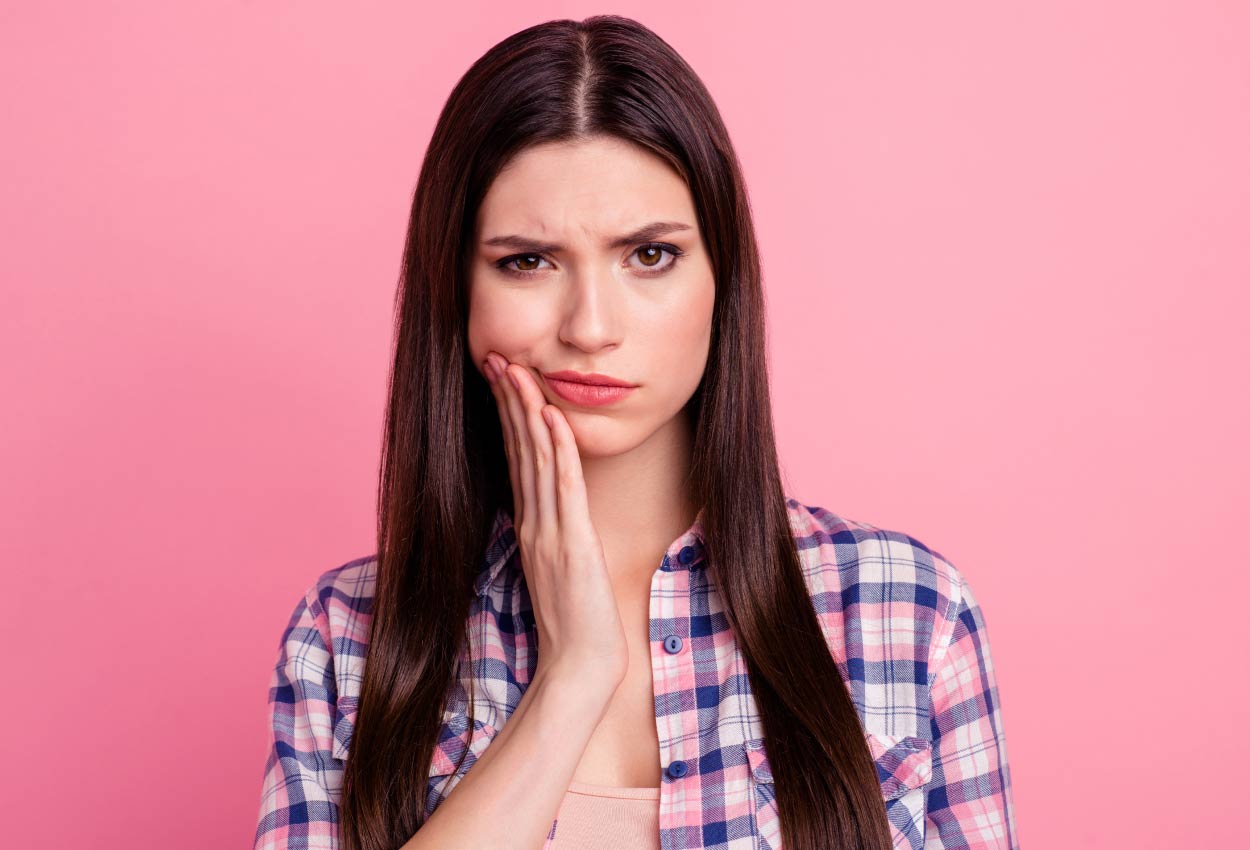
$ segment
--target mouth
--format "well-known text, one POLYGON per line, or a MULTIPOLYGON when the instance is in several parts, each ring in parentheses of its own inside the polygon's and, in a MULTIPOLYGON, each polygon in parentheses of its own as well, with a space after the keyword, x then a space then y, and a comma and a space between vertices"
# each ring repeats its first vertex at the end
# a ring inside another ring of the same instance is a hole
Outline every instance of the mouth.
POLYGON ((557 372, 543 373, 544 377, 550 380, 561 381, 567 383, 576 383, 593 386, 602 386, 632 388, 638 386, 627 381, 599 373, 581 373, 571 370, 562 370, 557 372))
POLYGON ((623 399, 635 390, 637 386, 614 384, 598 384, 554 378, 544 373, 544 380, 556 395, 573 404, 586 407, 596 407, 611 404, 623 399))

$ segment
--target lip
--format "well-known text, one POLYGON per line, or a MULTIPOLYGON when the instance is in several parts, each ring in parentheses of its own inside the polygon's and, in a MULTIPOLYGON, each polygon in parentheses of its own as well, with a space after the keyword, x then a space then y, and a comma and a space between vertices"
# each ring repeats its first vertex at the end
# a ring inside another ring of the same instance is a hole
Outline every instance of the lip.
POLYGON ((545 381, 557 395, 567 401, 580 406, 593 407, 614 403, 629 395, 637 387, 631 386, 593 384, 553 378, 544 374, 545 381))
POLYGON ((581 373, 570 370, 564 370, 556 372, 543 373, 545 378, 566 382, 571 382, 596 386, 606 386, 632 388, 638 385, 599 373, 581 373))

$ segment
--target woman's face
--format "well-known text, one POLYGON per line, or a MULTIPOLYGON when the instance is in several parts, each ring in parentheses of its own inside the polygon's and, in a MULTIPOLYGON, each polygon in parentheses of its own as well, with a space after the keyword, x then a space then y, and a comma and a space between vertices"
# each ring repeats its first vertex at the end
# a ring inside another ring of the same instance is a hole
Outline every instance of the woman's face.
POLYGON ((574 144, 544 144, 519 153, 493 182, 478 211, 469 280, 468 344, 479 373, 487 353, 493 351, 528 369, 549 403, 560 408, 573 429, 582 458, 618 455, 639 445, 676 418, 701 381, 709 353, 715 285, 689 191, 681 177, 662 159, 640 147, 613 138, 601 137, 574 144), (545 374, 564 370, 604 374, 638 386, 618 400, 598 407, 570 401, 557 394, 545 374))

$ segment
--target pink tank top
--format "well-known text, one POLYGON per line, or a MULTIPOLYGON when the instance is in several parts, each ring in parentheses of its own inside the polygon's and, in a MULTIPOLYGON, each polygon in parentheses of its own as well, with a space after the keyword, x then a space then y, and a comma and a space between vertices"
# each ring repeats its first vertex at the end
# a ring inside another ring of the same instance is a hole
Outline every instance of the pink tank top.
POLYGON ((659 787, 617 787, 571 782, 559 808, 550 850, 659 850, 659 787))

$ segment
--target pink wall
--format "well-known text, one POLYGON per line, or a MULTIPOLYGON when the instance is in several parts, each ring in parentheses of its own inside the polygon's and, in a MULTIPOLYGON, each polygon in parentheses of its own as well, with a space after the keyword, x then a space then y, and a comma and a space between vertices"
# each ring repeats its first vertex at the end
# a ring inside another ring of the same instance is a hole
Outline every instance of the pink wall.
MULTIPOLYGON (((1250 409, 1250 156, 1250 6, 1232 1, 1060 3, 730 5, 634 3, 611 8, 649 23, 699 70, 722 108, 746 168, 766 263, 776 412, 791 491, 806 502, 914 535, 949 556, 973 582, 985 611, 999 673, 1022 842, 1028 849, 1230 847, 1245 834, 1233 813, 1248 759, 1245 639, 1238 609, 1250 587, 1245 547, 1250 409)), ((320 571, 373 550, 373 499, 393 292, 410 191, 438 109, 460 73, 493 42, 535 21, 606 11, 584 3, 411 4, 134 2, 12 5, 0 27, 3 133, 0 274, 0 504, 6 591, 4 693, 6 845, 25 848, 250 848, 262 772, 267 677, 294 601, 320 571)))

